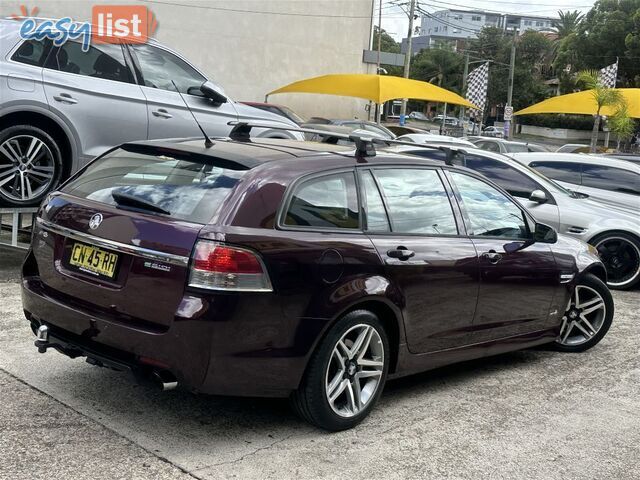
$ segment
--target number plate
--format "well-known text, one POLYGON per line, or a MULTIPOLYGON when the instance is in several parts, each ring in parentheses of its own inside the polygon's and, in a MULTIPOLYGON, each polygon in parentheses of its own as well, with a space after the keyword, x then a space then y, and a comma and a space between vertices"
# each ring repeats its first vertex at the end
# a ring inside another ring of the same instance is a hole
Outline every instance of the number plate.
POLYGON ((112 279, 115 275, 118 259, 118 254, 112 253, 93 246, 80 243, 74 243, 71 250, 71 255, 69 261, 70 265, 77 267, 81 271, 98 276, 103 276, 112 279))

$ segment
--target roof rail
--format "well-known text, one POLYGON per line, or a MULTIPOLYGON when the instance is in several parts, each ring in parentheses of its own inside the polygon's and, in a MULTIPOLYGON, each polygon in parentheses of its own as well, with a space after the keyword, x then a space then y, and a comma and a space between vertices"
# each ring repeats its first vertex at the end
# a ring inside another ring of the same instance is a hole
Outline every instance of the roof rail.
POLYGON ((342 139, 351 141, 355 143, 356 147, 355 155, 358 157, 371 157, 376 155, 375 145, 385 146, 396 145, 402 145, 442 151, 446 154, 445 163, 452 166, 455 154, 460 153, 464 154, 467 152, 463 148, 439 145, 418 144, 418 143, 386 139, 374 136, 366 136, 354 134, 348 134, 323 130, 265 124, 250 122, 231 121, 226 124, 233 127, 228 136, 233 140, 244 141, 250 139, 250 133, 252 128, 260 128, 280 130, 314 134, 322 137, 342 139))
POLYGON ((250 139, 250 133, 252 128, 260 128, 271 129, 313 134, 324 137, 329 137, 343 139, 351 141, 355 143, 356 147, 355 155, 358 157, 371 157, 376 155, 376 151, 372 141, 373 137, 327 131, 303 128, 248 122, 229 121, 228 125, 233 127, 228 137, 234 140, 243 141, 250 139))

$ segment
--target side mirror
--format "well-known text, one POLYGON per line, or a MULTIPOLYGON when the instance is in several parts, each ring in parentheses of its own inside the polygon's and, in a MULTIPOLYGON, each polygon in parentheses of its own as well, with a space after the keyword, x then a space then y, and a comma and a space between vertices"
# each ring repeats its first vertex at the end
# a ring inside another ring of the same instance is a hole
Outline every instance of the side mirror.
POLYGON ((206 81, 201 85, 200 90, 203 95, 211 100, 215 103, 219 104, 226 103, 228 99, 221 89, 211 82, 206 81))
POLYGON ((556 243, 558 238, 557 233, 553 227, 540 223, 536 223, 533 238, 534 242, 547 243, 556 243))
POLYGON ((546 193, 543 191, 538 189, 531 192, 529 199, 531 201, 541 204, 546 203, 548 200, 546 193))
POLYGON ((188 88, 187 93, 189 95, 201 97, 203 97, 205 96, 200 87, 196 86, 193 86, 188 88))

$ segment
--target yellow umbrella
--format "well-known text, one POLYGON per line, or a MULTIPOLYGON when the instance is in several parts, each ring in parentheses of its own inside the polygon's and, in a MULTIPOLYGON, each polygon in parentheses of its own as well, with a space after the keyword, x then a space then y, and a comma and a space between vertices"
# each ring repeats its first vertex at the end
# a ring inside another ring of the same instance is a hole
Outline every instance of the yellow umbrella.
MULTIPOLYGON (((595 115, 597 112, 597 105, 595 101, 591 90, 585 90, 580 92, 553 97, 516 112, 515 115, 521 115, 547 113, 557 113, 574 114, 595 115)), ((629 117, 640 118, 640 88, 622 88, 618 89, 625 98, 628 108, 629 117)), ((600 114, 609 116, 615 114, 617 109, 609 107, 603 107, 600 114)))
POLYGON ((270 92, 268 95, 279 93, 312 93, 356 97, 366 99, 381 104, 389 100, 406 98, 432 101, 465 106, 471 108, 478 109, 475 105, 455 93, 430 83, 393 76, 366 74, 334 74, 311 78, 292 83, 270 92))

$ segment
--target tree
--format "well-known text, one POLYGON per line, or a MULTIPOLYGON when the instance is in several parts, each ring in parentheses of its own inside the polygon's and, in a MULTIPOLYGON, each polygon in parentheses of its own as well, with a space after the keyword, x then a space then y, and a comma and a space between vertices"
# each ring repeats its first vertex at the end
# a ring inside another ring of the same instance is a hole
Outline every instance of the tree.
POLYGON ((619 56, 618 87, 640 87, 640 62, 638 58, 640 54, 640 0, 599 0, 585 16, 578 29, 578 41, 574 46, 578 60, 577 69, 599 69, 615 62, 619 56))
MULTIPOLYGON (((401 45, 392 38, 383 28, 380 42, 381 40, 381 52, 396 53, 401 53, 401 45)), ((391 75, 402 76, 402 67, 394 66, 384 66, 390 76, 391 75)), ((377 52, 378 46, 379 27, 374 25, 373 46, 373 50, 377 52)))
MULTIPOLYGON (((401 48, 400 44, 393 39, 384 29, 382 29, 381 46, 381 52, 397 53, 401 53, 401 48)), ((374 25, 373 46, 373 50, 377 51, 378 47, 378 43, 379 27, 374 25)))
POLYGON ((609 129, 617 138, 617 148, 619 151, 621 142, 628 140, 632 137, 635 129, 635 125, 633 120, 629 115, 627 106, 625 105, 617 111, 613 116, 609 117, 608 121, 609 129))
POLYGON ((583 84, 587 89, 592 90, 592 95, 597 105, 592 133, 590 152, 595 153, 598 139, 598 135, 601 119, 601 110, 605 107, 610 107, 617 108, 618 113, 626 108, 624 98, 619 90, 605 87, 600 80, 598 71, 590 70, 592 71, 583 71, 578 74, 577 78, 577 82, 583 84))
POLYGON ((565 38, 571 34, 575 34, 584 15, 577 10, 572 11, 558 11, 559 20, 554 22, 553 27, 557 32, 559 39, 565 38))
MULTIPOLYGON (((548 91, 548 86, 544 83, 551 71, 550 65, 552 60, 553 44, 544 34, 530 30, 519 36, 515 37, 516 45, 516 54, 514 76, 514 84, 512 104, 516 110, 523 108, 546 98, 548 91)), ((469 49, 474 57, 490 60, 489 81, 487 97, 487 104, 491 106, 507 104, 508 76, 511 46, 514 39, 513 34, 494 27, 485 27, 479 32, 478 37, 470 42, 469 49)))
POLYGON ((442 48, 439 49, 433 48, 431 49, 424 49, 414 56, 412 60, 410 76, 411 78, 432 83, 444 88, 460 93, 462 85, 463 61, 462 56, 450 50, 442 48))

